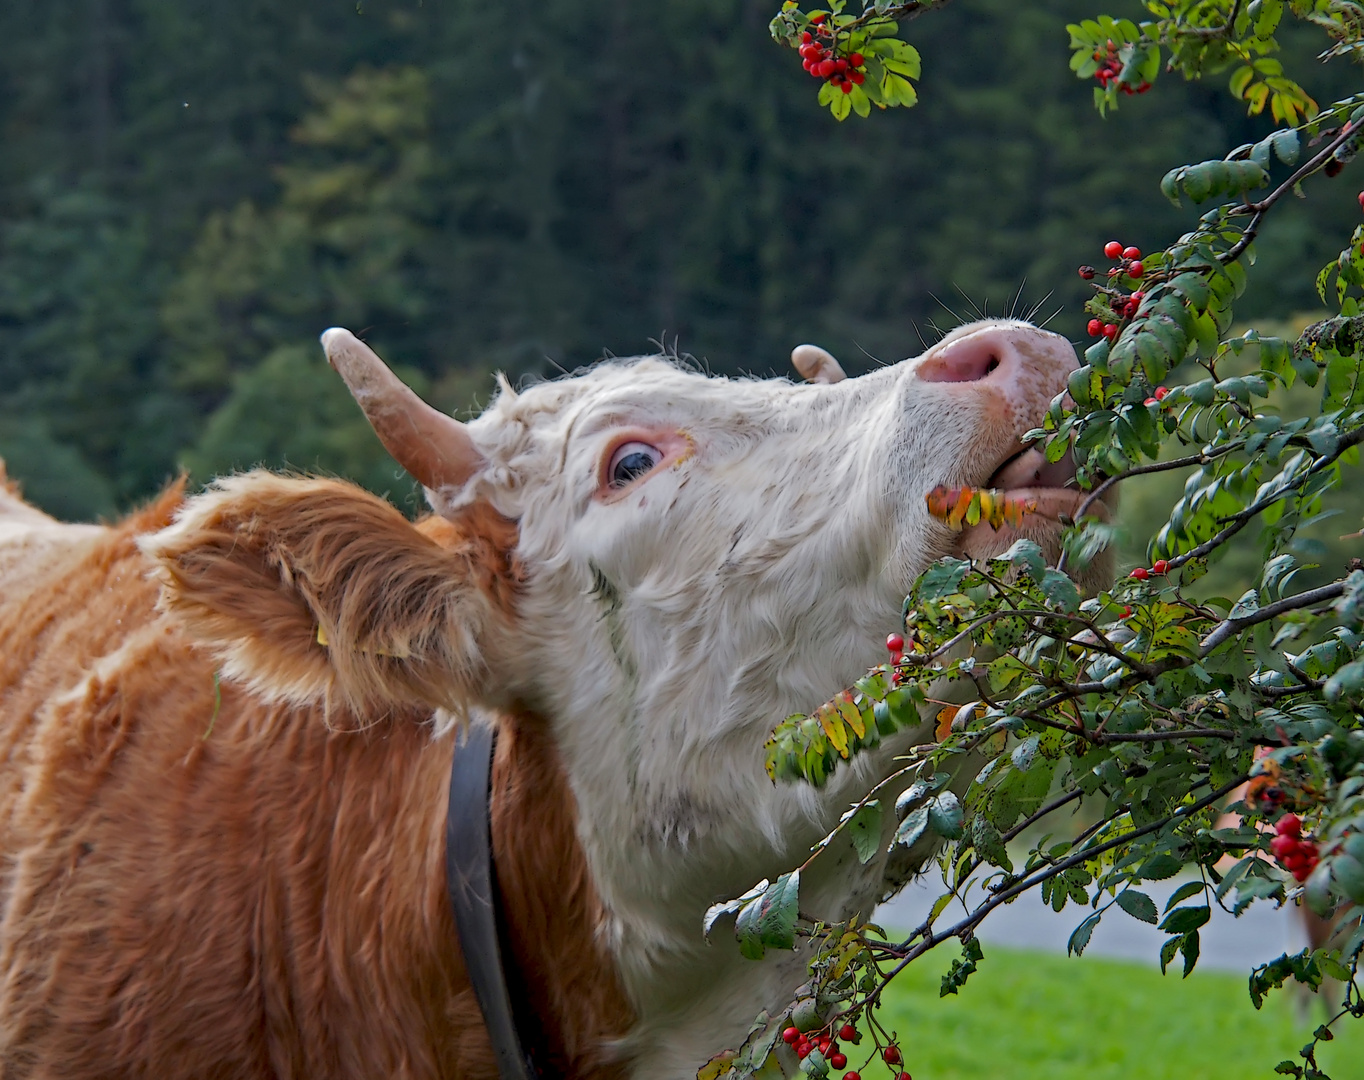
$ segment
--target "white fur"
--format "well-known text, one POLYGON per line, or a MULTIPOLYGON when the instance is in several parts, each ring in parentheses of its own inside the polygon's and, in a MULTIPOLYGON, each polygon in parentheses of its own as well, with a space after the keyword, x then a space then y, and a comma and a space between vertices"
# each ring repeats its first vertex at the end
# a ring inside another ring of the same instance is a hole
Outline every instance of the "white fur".
MULTIPOLYGON (((576 377, 503 392, 469 429, 490 464, 461 491, 432 493, 438 510, 483 497, 520 523, 520 554, 528 571, 519 662, 494 665, 514 674, 508 689, 551 718, 580 808, 581 838, 611 920, 605 928, 639 1018, 628 1049, 639 1053, 635 1075, 653 1080, 688 1076, 711 1052, 738 1042, 759 1008, 779 1006, 798 981, 803 958, 792 954, 749 963, 728 939, 706 946, 700 928, 705 907, 797 864, 851 800, 887 769, 892 745, 840 772, 825 789, 770 783, 762 770, 763 741, 783 716, 812 709, 877 662, 910 581, 934 559, 953 551, 958 538, 926 513, 923 495, 935 485, 983 484, 1038 422, 1076 361, 1068 343, 1020 322, 994 322, 961 328, 919 359, 825 386, 710 378, 657 358, 607 363, 576 377), (593 498, 613 436, 635 429, 684 432, 695 451, 676 464, 658 469, 615 502, 593 498), (1004 362, 992 376, 975 382, 926 382, 915 375, 950 343, 975 334, 993 335, 1004 362)), ((803 882, 801 909, 831 916, 868 911, 880 888, 881 866, 862 867, 844 850, 803 882)))

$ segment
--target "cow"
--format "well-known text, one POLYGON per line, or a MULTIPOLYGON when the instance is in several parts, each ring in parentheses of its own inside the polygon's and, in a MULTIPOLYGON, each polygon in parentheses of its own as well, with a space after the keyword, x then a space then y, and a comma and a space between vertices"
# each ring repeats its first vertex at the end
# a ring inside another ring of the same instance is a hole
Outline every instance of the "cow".
MULTIPOLYGON (((323 346, 390 452, 424 487, 433 513, 413 523, 385 500, 338 479, 253 471, 220 479, 190 497, 179 483, 113 525, 63 525, 0 490, 0 978, 0 1078, 485 1079, 497 1071, 456 938, 443 876, 446 783, 463 730, 495 725, 490 826, 503 919, 546 1076, 686 1078, 718 1048, 738 1043, 758 1009, 779 1007, 804 972, 801 950, 753 962, 701 933, 706 908, 790 867, 923 730, 888 740, 820 788, 770 783, 763 770, 763 742, 779 719, 823 702, 874 663, 910 583, 939 556, 994 556, 1025 535, 1056 557, 1062 521, 1078 507, 1072 472, 1024 442, 1077 363, 1068 341, 1020 321, 988 320, 957 328, 918 357, 850 379, 819 349, 796 352, 812 381, 713 378, 667 357, 610 360, 567 378, 501 390, 480 417, 463 424, 423 404, 357 337, 335 328, 323 346), (1038 509, 1016 524, 954 532, 926 512, 923 494, 940 483, 1026 490, 1038 509)), ((868 911, 883 889, 884 863, 835 846, 802 879, 801 909, 830 919, 868 911)))

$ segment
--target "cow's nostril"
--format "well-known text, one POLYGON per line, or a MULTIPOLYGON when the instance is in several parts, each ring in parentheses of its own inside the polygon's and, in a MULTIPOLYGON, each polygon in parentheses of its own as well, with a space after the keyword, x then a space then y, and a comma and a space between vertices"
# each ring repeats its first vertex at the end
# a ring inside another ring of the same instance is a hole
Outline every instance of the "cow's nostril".
POLYGON ((983 331, 950 341, 934 349, 920 361, 916 370, 919 378, 926 382, 951 383, 972 383, 982 380, 1011 363, 1014 356, 1012 345, 999 331, 983 331))

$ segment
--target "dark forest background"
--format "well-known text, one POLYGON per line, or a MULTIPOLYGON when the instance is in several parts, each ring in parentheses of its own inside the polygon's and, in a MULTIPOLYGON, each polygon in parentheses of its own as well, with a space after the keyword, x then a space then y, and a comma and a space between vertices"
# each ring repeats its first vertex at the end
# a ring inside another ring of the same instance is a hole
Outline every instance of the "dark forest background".
MULTIPOLYGON (((808 339, 829 347, 852 372, 917 353, 941 331, 982 310, 1039 309, 1059 331, 1080 339, 1084 288, 1074 271, 1109 239, 1162 248, 1194 219, 1157 192, 1168 167, 1222 154, 1271 129, 1215 85, 1184 85, 1169 77, 1104 122, 1069 68, 1064 22, 1096 12, 1086 0, 963 0, 905 29, 925 57, 920 106, 838 124, 815 105, 812 82, 766 32, 778 0, 546 0, 488 5, 455 0, 4 0, 0 18, 0 453, 32 499, 62 517, 107 516, 146 496, 182 467, 196 479, 259 462, 345 473, 410 503, 411 496, 320 355, 318 331, 337 323, 361 332, 432 401, 457 412, 488 398, 494 369, 529 378, 673 342, 717 372, 786 373, 791 345, 808 339)), ((1311 279, 1359 218, 1355 182, 1344 178, 1336 189, 1285 211, 1267 228, 1243 312, 1282 320, 1318 308, 1311 279)), ((1321 101, 1340 88, 1311 58, 1316 41, 1290 40, 1291 62, 1321 101)))

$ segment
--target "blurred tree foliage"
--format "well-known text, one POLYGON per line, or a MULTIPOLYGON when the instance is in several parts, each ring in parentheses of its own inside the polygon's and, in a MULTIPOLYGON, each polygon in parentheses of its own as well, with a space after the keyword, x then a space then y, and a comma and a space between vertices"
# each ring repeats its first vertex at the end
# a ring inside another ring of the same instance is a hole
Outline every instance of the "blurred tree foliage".
MULTIPOLYGON (((1171 165, 1265 134, 1268 120, 1248 120, 1218 87, 1163 85, 1103 123, 1068 68, 1063 23, 1084 13, 1080 0, 966 0, 912 26, 909 36, 931 58, 918 87, 927 107, 842 125, 810 109, 808 80, 769 39, 767 0, 549 1, 489 9, 463 0, 314 0, 186 4, 163 0, 75 0, 76 7, 10 0, 0 8, 0 366, 0 452, 37 502, 69 516, 101 515, 149 493, 182 464, 197 478, 255 462, 344 472, 382 490, 407 489, 325 369, 315 335, 335 322, 360 330, 447 409, 465 408, 491 392, 491 369, 529 376, 641 350, 665 333, 719 372, 785 373, 790 346, 811 339, 831 347, 851 370, 918 352, 940 326, 1013 305, 1065 311, 1053 325, 1079 338, 1084 290, 1074 272, 1120 227, 1139 246, 1178 230, 1178 215, 1150 181, 1171 165), (1132 221, 1147 222, 1151 237, 1129 235, 1132 221)), ((1332 237, 1359 213, 1351 189, 1285 212, 1265 256, 1301 265, 1326 262, 1332 237)), ((1242 309, 1280 317, 1317 305, 1308 282, 1301 294, 1265 286, 1242 309)), ((1335 96, 1324 71, 1318 99, 1335 96)))

